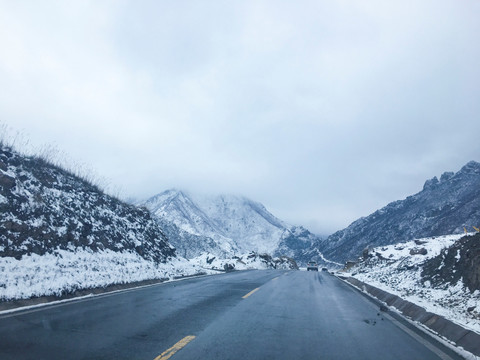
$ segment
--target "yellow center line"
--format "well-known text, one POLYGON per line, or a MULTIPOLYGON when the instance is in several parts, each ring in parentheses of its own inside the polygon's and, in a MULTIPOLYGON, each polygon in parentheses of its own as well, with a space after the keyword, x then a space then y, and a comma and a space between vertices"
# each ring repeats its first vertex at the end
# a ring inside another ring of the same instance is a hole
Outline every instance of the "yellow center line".
POLYGON ((165 351, 154 359, 155 360, 166 360, 170 358, 172 356, 178 351, 184 347, 190 342, 195 339, 195 336, 187 336, 181 340, 174 345, 172 347, 165 351))
POLYGON ((280 276, 276 277, 273 279, 271 280, 273 281, 278 279, 279 277, 280 276))
POLYGON ((242 297, 244 299, 248 298, 250 296, 254 293, 260 289, 258 288, 255 289, 251 291, 247 294, 242 297))

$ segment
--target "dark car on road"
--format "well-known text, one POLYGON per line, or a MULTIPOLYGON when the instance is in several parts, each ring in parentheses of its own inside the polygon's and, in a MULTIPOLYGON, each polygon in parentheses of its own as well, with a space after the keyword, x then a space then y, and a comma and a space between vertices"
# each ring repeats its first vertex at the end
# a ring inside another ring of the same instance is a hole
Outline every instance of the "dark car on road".
POLYGON ((318 266, 316 262, 315 261, 311 261, 307 263, 307 271, 318 271, 318 266))

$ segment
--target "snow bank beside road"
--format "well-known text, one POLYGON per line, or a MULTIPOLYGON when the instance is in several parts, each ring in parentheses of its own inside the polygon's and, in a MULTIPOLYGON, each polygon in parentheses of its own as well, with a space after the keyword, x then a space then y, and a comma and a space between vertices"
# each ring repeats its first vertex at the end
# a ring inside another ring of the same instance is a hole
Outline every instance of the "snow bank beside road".
POLYGON ((261 270, 266 269, 299 269, 296 263, 293 259, 286 257, 273 257, 267 254, 259 254, 255 252, 251 252, 249 253, 227 259, 217 258, 216 256, 209 254, 203 254, 195 258, 190 260, 191 263, 206 270, 212 270, 221 271, 257 269, 261 270))
POLYGON ((138 253, 130 252, 116 252, 109 250, 94 252, 89 249, 76 249, 71 251, 63 250, 56 250, 52 253, 40 256, 35 254, 24 256, 19 260, 11 257, 0 258, 0 301, 52 295, 60 296, 72 293, 77 290, 101 287, 116 284, 122 284, 145 280, 170 278, 195 274, 201 271, 195 264, 191 264, 186 259, 173 258, 167 263, 155 263, 142 258, 138 253))
POLYGON ((480 290, 470 292, 460 280, 455 285, 435 286, 422 275, 423 267, 426 261, 440 254, 443 249, 451 246, 464 235, 450 235, 421 239, 372 249, 368 258, 351 269, 349 275, 359 280, 401 297, 424 308, 428 311, 442 316, 468 329, 480 333, 480 290))
POLYGON ((213 255, 205 254, 189 261, 183 258, 172 258, 166 263, 157 263, 144 259, 136 252, 116 252, 109 250, 95 252, 90 249, 83 249, 76 248, 69 250, 56 250, 52 253, 41 255, 34 254, 22 256, 20 260, 10 257, 0 257, 0 301, 14 300, 53 295, 58 297, 73 293, 78 290, 89 289, 156 279, 172 279, 177 277, 194 275, 199 273, 214 274, 226 270, 267 269, 290 269, 294 268, 290 259, 284 258, 273 258, 267 255, 260 255, 253 253, 231 259, 217 259, 213 255))

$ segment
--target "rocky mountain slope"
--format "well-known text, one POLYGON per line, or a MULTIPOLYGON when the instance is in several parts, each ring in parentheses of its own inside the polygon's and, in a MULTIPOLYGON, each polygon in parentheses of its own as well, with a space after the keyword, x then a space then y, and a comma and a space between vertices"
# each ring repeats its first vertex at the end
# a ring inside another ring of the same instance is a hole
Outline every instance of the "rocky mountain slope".
POLYGON ((465 227, 472 231, 472 226, 480 226, 480 164, 473 161, 466 164, 458 173, 446 172, 439 178, 435 177, 426 182, 422 191, 403 200, 394 202, 366 217, 358 219, 345 229, 339 231, 331 235, 326 239, 318 241, 311 249, 305 252, 305 256, 317 257, 316 251, 320 251, 325 257, 336 261, 343 262, 356 259, 366 247, 372 247, 392 244, 412 239, 433 236, 462 233, 465 227))
POLYGON ((151 210, 158 218, 170 239, 180 254, 190 258, 198 256, 202 253, 208 253, 225 258, 253 251, 278 256, 287 256, 295 258, 309 248, 319 238, 302 227, 289 226, 274 216, 261 204, 250 200, 244 197, 230 195, 195 197, 179 190, 168 190, 149 199, 141 204, 151 210))
MULTIPOLYGON (((422 267, 421 277, 424 282, 428 281, 432 287, 442 288, 455 287, 459 283, 466 288, 472 293, 477 292, 480 296, 480 234, 478 233, 472 236, 466 236, 457 241, 449 247, 442 249, 441 253, 425 262, 422 267)), ((480 321, 480 303, 479 307, 476 311, 480 321)))
POLYGON ((157 262, 164 262, 170 257, 175 256, 175 251, 149 212, 122 202, 104 193, 92 184, 38 158, 23 156, 2 147, 0 151, 0 257, 12 257, 19 259, 25 255, 35 254, 42 255, 58 249, 71 250, 76 248, 89 249, 96 251, 108 249, 117 252, 128 251, 137 253, 143 258, 157 262))

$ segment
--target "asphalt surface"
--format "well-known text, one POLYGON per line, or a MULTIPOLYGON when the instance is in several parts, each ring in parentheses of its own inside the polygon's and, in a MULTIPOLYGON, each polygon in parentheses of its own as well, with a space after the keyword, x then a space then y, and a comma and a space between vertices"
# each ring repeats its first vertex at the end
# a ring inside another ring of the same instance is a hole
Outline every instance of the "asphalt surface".
POLYGON ((460 359, 457 355, 395 316, 379 310, 379 306, 356 290, 326 272, 286 271, 267 270, 238 272, 173 282, 65 303, 0 315, 0 359, 158 359, 309 359, 460 359))

